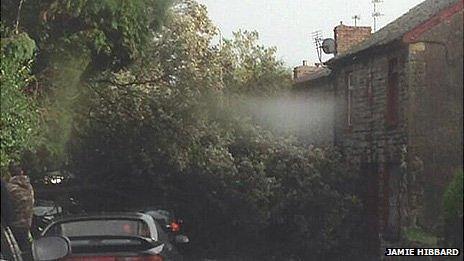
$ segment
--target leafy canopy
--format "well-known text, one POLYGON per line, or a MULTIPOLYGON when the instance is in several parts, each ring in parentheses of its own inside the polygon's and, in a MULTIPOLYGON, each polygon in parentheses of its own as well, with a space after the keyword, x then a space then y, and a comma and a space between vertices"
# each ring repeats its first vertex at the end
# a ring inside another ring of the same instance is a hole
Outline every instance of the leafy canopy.
MULTIPOLYGON (((143 53, 144 48, 153 36, 153 32, 159 28, 164 17, 165 11, 171 1, 165 0, 141 0, 137 1, 109 0, 94 1, 84 0, 44 0, 40 1, 23 1, 19 17, 20 30, 28 33, 37 42, 41 52, 50 52, 60 48, 62 43, 77 42, 84 43, 91 50, 98 67, 125 66, 143 53)), ((2 20, 6 26, 14 26, 16 22, 19 4, 20 0, 6 0, 2 2, 2 20)))
POLYGON ((31 64, 36 48, 34 41, 24 34, 12 35, 6 38, 1 38, 1 48, 0 53, 1 57, 0 70, 1 93, 0 110, 1 114, 0 121, 0 166, 2 170, 2 175, 6 173, 4 171, 10 162, 18 160, 23 150, 32 148, 36 142, 38 125, 39 125, 38 116, 39 116, 34 98, 28 91, 27 87, 33 84, 34 79, 30 72, 31 64))
MULTIPOLYGON (((213 254, 247 248, 250 244, 262 246, 250 251, 255 254, 296 255, 307 259, 314 256, 321 256, 335 249, 344 251, 355 245, 357 241, 347 240, 356 233, 352 222, 356 219, 360 204, 354 193, 353 184, 354 178, 342 163, 340 156, 335 151, 307 147, 288 137, 277 136, 246 115, 242 114, 229 104, 229 99, 256 96, 270 97, 286 90, 289 77, 281 63, 275 56, 275 49, 259 46, 257 33, 239 32, 221 47, 213 43, 216 31, 203 6, 188 0, 174 6, 164 26, 159 32, 149 48, 149 54, 129 68, 100 76, 92 82, 89 102, 80 115, 70 141, 71 171, 90 184, 99 184, 110 190, 122 187, 138 200, 124 202, 129 206, 149 204, 155 201, 173 208, 193 225, 189 234, 194 242, 202 242, 195 249, 213 254), (229 235, 225 241, 223 235, 229 235)), ((92 205, 96 200, 91 198, 87 204, 92 205)))

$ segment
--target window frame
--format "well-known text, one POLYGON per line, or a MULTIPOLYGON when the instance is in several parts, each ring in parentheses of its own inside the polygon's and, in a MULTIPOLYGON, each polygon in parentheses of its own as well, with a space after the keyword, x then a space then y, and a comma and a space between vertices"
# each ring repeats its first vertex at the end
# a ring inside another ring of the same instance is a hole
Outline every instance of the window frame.
POLYGON ((345 74, 345 93, 346 109, 346 113, 345 124, 348 130, 351 130, 353 126, 354 98, 353 71, 347 71, 345 74))

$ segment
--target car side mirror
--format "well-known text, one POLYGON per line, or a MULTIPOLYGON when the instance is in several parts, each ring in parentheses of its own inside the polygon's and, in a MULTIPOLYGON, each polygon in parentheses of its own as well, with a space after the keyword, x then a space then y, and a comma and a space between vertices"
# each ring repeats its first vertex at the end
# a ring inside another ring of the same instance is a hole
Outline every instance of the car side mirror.
POLYGON ((187 236, 183 235, 176 235, 174 239, 176 243, 189 243, 189 238, 187 236))
POLYGON ((54 260, 62 258, 68 255, 71 251, 70 242, 67 238, 59 236, 52 236, 40 238, 32 242, 32 252, 34 260, 39 261, 54 260))

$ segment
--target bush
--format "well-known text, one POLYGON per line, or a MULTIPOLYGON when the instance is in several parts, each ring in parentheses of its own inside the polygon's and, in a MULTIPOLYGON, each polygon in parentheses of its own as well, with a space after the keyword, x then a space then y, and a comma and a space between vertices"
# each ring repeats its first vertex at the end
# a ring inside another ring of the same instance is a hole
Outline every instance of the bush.
MULTIPOLYGON (((88 101, 75 123, 68 147, 72 173, 87 185, 96 184, 100 187, 132 195, 134 200, 123 205, 142 206, 146 204, 167 206, 184 218, 186 231, 191 239, 191 246, 195 253, 205 256, 217 256, 240 253, 255 257, 260 260, 273 257, 332 258, 328 253, 347 256, 349 250, 358 247, 359 207, 354 186, 356 178, 344 165, 340 156, 333 149, 319 149, 303 145, 290 138, 278 136, 260 126, 227 104, 228 95, 241 99, 248 95, 266 96, 268 92, 275 95, 282 88, 288 87, 289 78, 281 64, 275 57, 275 50, 257 46, 257 35, 252 33, 235 34, 236 41, 227 43, 221 51, 210 43, 216 30, 206 15, 206 9, 193 1, 187 0, 174 7, 171 17, 152 45, 152 51, 140 68, 136 65, 126 70, 109 75, 89 86, 88 101)), ((93 194, 87 205, 96 204, 93 194)), ((112 210, 123 204, 119 201, 112 210)))
MULTIPOLYGON (((33 79, 30 72, 36 46, 34 41, 25 33, 17 34, 8 34, 3 37, 4 33, 2 30, 1 49, 1 72, 0 76, 1 96, 0 141, 1 139, 0 154, 0 165, 3 171, 11 161, 18 161, 22 152, 33 147, 37 137, 38 117, 36 102, 33 96, 28 92, 27 87, 31 84, 33 79)), ((2 171, 2 175, 6 172, 2 171)))
POLYGON ((445 239, 448 245, 456 247, 462 247, 463 243, 463 196, 463 170, 461 169, 455 173, 453 181, 449 185, 446 190, 444 196, 444 209, 445 231, 445 239))

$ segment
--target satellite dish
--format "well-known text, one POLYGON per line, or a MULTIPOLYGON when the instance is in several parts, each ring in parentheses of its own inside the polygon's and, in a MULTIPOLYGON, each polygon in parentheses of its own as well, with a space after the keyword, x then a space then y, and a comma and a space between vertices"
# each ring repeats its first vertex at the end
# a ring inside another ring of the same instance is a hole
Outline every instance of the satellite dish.
POLYGON ((335 40, 330 38, 327 38, 323 40, 322 45, 322 50, 327 54, 332 54, 336 53, 336 45, 335 40))

